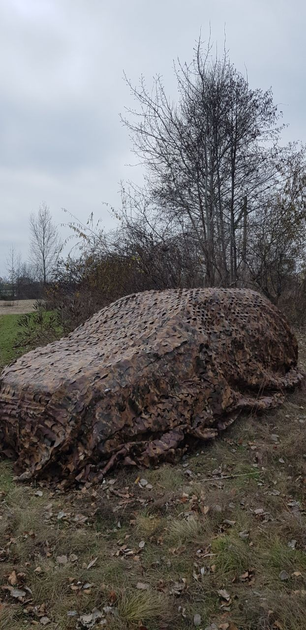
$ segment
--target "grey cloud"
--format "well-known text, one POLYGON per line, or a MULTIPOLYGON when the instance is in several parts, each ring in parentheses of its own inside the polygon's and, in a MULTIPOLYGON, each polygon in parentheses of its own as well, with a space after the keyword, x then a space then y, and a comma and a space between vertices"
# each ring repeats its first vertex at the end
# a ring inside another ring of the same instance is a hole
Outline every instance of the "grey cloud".
POLYGON ((20 104, 15 102, 6 102, 0 97, 0 147, 0 167, 17 168, 24 166, 53 173, 58 173, 62 176, 84 166, 90 167, 99 164, 103 166, 106 160, 110 158, 113 152, 120 150, 120 144, 118 135, 112 133, 112 129, 117 123, 116 117, 106 110, 103 117, 96 111, 92 112, 90 108, 75 107, 71 109, 65 105, 61 108, 44 110, 33 107, 24 107, 20 104))

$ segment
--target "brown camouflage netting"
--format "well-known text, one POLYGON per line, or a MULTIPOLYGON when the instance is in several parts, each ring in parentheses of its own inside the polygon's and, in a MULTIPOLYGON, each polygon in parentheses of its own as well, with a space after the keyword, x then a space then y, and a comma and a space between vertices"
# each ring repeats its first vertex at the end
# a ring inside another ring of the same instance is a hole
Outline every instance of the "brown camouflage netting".
POLYGON ((297 367, 298 348, 296 340, 282 314, 262 296, 249 290, 195 289, 154 291, 128 296, 103 309, 65 338, 28 353, 3 371, 0 382, 0 438, 3 450, 17 456, 16 468, 22 479, 42 475, 56 479, 67 478, 81 480, 101 477, 117 463, 148 465, 184 452, 193 441, 211 439, 232 422, 241 409, 266 409, 279 405, 285 390, 298 384, 303 378, 297 367))

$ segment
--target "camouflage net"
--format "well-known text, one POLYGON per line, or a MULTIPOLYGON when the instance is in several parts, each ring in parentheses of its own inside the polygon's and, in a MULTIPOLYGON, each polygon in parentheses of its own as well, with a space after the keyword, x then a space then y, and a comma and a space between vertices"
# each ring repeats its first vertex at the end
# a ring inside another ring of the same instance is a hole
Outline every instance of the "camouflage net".
POLYGON ((0 381, 0 436, 2 451, 17 457, 16 468, 22 479, 43 475, 55 479, 76 479, 80 481, 101 477, 116 464, 147 466, 183 453, 193 441, 213 439, 233 421, 241 410, 263 410, 274 407, 282 401, 285 390, 298 384, 303 378, 297 367, 298 350, 296 340, 282 314, 267 300, 251 290, 195 289, 183 290, 152 291, 128 296, 103 309, 65 338, 28 353, 3 371, 0 381))

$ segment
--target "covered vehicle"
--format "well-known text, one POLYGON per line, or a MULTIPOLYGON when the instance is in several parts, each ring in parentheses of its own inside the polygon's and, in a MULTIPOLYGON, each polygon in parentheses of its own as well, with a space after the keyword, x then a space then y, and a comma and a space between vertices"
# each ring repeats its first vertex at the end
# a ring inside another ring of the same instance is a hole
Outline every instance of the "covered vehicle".
POLYGON ((241 410, 263 410, 276 406, 282 401, 285 391, 299 384, 303 377, 297 366, 298 354, 297 342, 284 316, 265 298, 253 291, 234 289, 186 289, 180 290, 151 291, 127 296, 104 308, 65 338, 29 352, 3 371, 0 381, 0 442, 2 451, 15 457, 16 470, 22 479, 40 476, 81 481, 102 476, 117 464, 147 466, 183 453, 193 441, 213 439, 235 419, 241 410))

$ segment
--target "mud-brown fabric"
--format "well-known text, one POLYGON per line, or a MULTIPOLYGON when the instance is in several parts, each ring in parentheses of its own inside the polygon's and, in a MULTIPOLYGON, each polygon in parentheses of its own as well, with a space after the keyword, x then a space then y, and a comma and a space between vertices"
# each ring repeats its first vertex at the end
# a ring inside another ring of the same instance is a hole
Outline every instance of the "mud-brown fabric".
POLYGON ((276 307, 256 292, 236 289, 194 289, 182 290, 151 291, 128 296, 103 309, 65 338, 28 353, 3 371, 0 381, 0 437, 2 450, 16 455, 16 471, 24 478, 43 475, 56 478, 90 479, 92 475, 102 475, 117 464, 150 465, 183 452, 194 439, 204 441, 215 437, 244 409, 268 409, 281 403, 285 390, 298 384, 303 378, 297 367, 298 351, 296 340, 283 316, 276 307))

